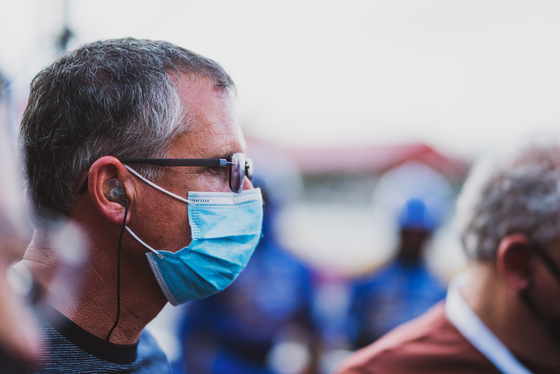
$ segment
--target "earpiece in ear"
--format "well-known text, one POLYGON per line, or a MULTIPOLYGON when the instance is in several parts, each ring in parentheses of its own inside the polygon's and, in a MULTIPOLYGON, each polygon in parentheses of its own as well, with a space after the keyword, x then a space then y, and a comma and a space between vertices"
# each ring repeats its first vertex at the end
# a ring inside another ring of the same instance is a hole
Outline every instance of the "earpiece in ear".
POLYGON ((115 178, 111 178, 105 182, 104 186, 104 190, 105 196, 109 201, 116 202, 120 204, 123 204, 128 201, 123 185, 115 178))

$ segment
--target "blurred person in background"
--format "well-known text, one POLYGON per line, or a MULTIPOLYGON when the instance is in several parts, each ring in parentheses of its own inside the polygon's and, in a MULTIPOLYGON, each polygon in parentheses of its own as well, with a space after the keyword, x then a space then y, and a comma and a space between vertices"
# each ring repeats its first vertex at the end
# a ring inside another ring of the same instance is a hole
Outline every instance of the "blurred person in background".
POLYGON ((314 275, 312 270, 279 242, 277 234, 277 219, 286 201, 285 190, 280 191, 273 178, 261 173, 255 177, 254 184, 263 190, 264 207, 263 236, 248 265, 236 282, 223 292, 208 298, 190 303, 181 322, 180 339, 183 349, 183 358, 176 366, 176 373, 199 374, 308 374, 319 373, 318 356, 320 345, 313 315, 312 301, 314 297, 314 275))
POLYGON ((350 340, 352 349, 358 349, 368 345, 395 327, 420 315, 436 303, 444 298, 446 292, 445 285, 437 278, 427 266, 424 260, 424 251, 433 233, 437 228, 437 219, 424 202, 418 198, 410 198, 403 206, 398 218, 399 227, 397 248, 395 257, 387 264, 377 269, 373 273, 359 279, 352 286, 349 316, 350 340))
POLYGON ((350 289, 349 322, 348 322, 350 349, 355 350, 368 345, 395 327, 420 315, 445 297, 446 287, 426 263, 426 252, 434 234, 446 222, 451 203, 452 192, 448 182, 442 175, 426 165, 417 162, 409 161, 390 170, 380 177, 374 192, 373 205, 387 204, 386 217, 393 219, 396 242, 394 253, 385 264, 351 282, 350 289))
POLYGON ((20 373, 27 369, 25 366, 36 359, 42 352, 42 348, 39 342, 38 328, 32 315, 32 311, 27 299, 29 289, 25 287, 31 280, 24 274, 19 274, 10 267, 12 263, 21 259, 30 237, 30 228, 28 223, 24 218, 26 209, 21 192, 21 183, 20 176, 17 172, 19 161, 15 155, 15 151, 12 140, 16 140, 10 131, 8 89, 1 73, 0 76, 0 156, 2 160, 0 168, 3 177, 0 186, 0 276, 4 278, 0 283, 0 372, 5 373, 20 373))
POLYGON ((459 198, 456 219, 464 249, 470 261, 466 271, 452 280, 445 302, 439 303, 421 317, 395 329, 373 344, 355 353, 340 366, 336 373, 556 373, 560 372, 560 149, 556 144, 523 146, 507 157, 496 158, 495 162, 479 164, 471 173, 459 198))
POLYGON ((47 294, 40 321, 47 351, 37 370, 42 373, 94 372, 101 373, 164 373, 170 371, 170 365, 156 342, 144 328, 168 302, 175 305, 214 294, 228 286, 244 268, 260 238, 262 221, 262 197, 259 189, 253 189, 251 182, 252 164, 244 155, 245 141, 233 113, 234 84, 225 71, 214 61, 167 42, 126 38, 89 43, 63 56, 39 73, 32 82, 29 102, 23 116, 20 135, 28 191, 32 206, 35 229, 32 241, 19 265, 28 268, 47 294), (52 282, 54 268, 63 255, 61 247, 74 246, 72 254, 81 253, 82 260, 60 269, 64 282, 52 282), (80 243, 64 239, 67 226, 76 226, 82 238, 80 243))

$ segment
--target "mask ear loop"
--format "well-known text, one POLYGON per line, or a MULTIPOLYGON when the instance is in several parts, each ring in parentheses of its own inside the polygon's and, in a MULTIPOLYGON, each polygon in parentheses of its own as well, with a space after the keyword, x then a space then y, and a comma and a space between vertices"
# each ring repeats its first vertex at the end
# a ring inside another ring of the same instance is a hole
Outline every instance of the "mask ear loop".
POLYGON ((124 200, 125 206, 125 212, 121 229, 118 242, 117 263, 117 311, 115 321, 106 338, 106 341, 110 341, 110 338, 112 333, 116 327, 119 321, 120 317, 120 287, 120 268, 121 256, 122 240, 126 225, 126 221, 128 213, 129 203, 127 199, 124 200))
POLYGON ((191 201, 171 192, 164 189, 146 178, 140 174, 128 165, 124 165, 129 171, 143 181, 148 184, 152 187, 170 196, 175 198, 188 204, 192 204, 192 202, 191 201))

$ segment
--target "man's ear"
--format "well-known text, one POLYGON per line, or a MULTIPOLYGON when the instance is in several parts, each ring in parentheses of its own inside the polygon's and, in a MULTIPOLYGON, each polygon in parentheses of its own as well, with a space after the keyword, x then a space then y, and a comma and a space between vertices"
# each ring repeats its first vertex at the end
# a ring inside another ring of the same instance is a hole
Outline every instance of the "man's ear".
POLYGON ((499 243, 497 257, 497 267, 500 274, 507 282, 512 290, 516 293, 523 291, 529 286, 530 278, 530 270, 531 248, 530 242, 526 235, 519 233, 516 233, 505 236, 499 243))
MULTIPOLYGON (((88 175, 88 190, 93 203, 99 212, 110 221, 116 224, 121 225, 123 221, 125 212, 125 208, 129 207, 133 193, 134 186, 129 180, 129 173, 122 163, 116 158, 112 156, 103 156, 95 161, 90 168, 88 175)), ((131 215, 128 215, 126 223, 130 221, 131 215)))

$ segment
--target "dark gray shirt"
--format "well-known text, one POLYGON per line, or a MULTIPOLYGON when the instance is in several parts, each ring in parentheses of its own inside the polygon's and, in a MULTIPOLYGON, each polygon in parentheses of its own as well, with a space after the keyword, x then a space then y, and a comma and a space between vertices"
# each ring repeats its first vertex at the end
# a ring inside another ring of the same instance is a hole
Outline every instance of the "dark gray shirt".
POLYGON ((35 373, 170 373, 170 367, 166 357, 153 337, 145 329, 142 333, 138 343, 131 345, 120 345, 108 342, 93 335, 78 326, 56 311, 50 310, 47 318, 40 318, 41 331, 44 342, 48 348, 47 354, 42 361, 40 366, 31 371, 35 373))

